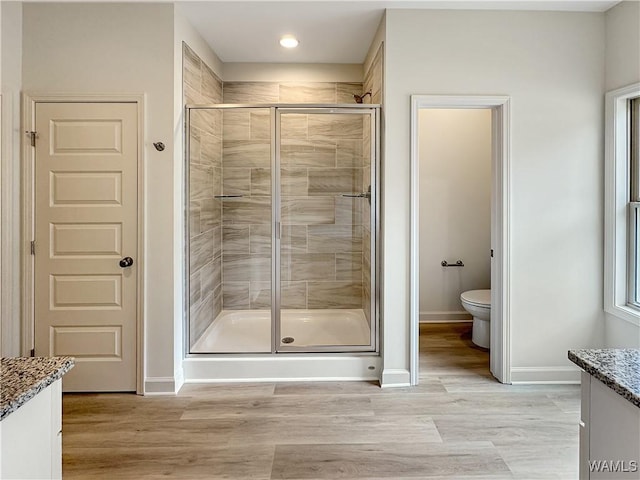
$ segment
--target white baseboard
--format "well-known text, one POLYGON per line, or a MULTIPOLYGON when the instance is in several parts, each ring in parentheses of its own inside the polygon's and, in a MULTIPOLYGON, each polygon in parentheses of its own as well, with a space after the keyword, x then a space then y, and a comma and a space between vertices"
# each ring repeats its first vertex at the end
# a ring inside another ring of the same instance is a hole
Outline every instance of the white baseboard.
POLYGON ((384 369, 382 373, 381 380, 381 388, 389 388, 406 387, 410 386, 410 374, 408 370, 404 369, 384 369))
POLYGON ((174 377, 146 377, 144 384, 144 396, 159 395, 175 395, 179 389, 178 383, 174 377))
POLYGON ((580 369, 577 367, 511 367, 511 384, 580 384, 580 369))
POLYGON ((181 389, 185 382, 184 376, 184 372, 182 367, 181 367, 176 371, 174 372, 175 382, 175 392, 177 393, 181 389))
POLYGON ((419 323, 445 323, 468 322, 472 321, 473 317, 467 311, 443 311, 441 312, 436 311, 432 312, 420 312, 419 317, 419 323))
POLYGON ((379 374, 381 360, 379 356, 369 355, 355 356, 337 355, 320 357, 316 356, 267 356, 245 357, 232 356, 212 358, 208 357, 188 357, 183 362, 185 383, 201 383, 218 382, 222 383, 245 382, 276 382, 299 381, 364 381, 379 380, 379 374))

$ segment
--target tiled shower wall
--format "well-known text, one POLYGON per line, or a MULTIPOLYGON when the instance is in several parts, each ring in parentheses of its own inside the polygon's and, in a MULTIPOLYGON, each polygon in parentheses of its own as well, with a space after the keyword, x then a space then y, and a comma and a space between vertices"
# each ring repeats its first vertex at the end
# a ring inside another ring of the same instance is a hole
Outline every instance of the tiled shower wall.
MULTIPOLYGON (((283 308, 313 309, 334 308, 362 308, 364 297, 362 259, 364 233, 362 209, 366 199, 341 198, 342 193, 358 193, 363 191, 364 162, 363 116, 357 115, 321 115, 283 114, 281 127, 282 251, 281 267, 283 308)), ((223 206, 223 305, 225 309, 257 309, 270 307, 271 275, 270 119, 268 109, 224 111, 223 172, 223 190, 225 195, 244 195, 240 198, 225 200, 223 206)), ((224 103, 354 103, 353 94, 362 92, 362 84, 328 83, 283 84, 281 83, 224 83, 224 103)))
MULTIPOLYGON (((213 197, 222 193, 222 115, 219 111, 192 110, 189 144, 189 188, 190 224, 189 244, 190 252, 190 295, 189 299, 190 317, 190 345, 194 343, 218 315, 222 308, 222 206, 220 200, 213 197)), ((222 82, 187 45, 183 43, 183 95, 185 104, 222 103, 222 82)))
MULTIPOLYGON (((271 301, 271 128, 268 108, 239 110, 192 110, 189 161, 190 197, 190 294, 191 344, 195 341, 223 309, 267 309, 271 301), (224 195, 241 195, 223 200, 217 197, 224 195)), ((362 211, 369 208, 366 200, 341 197, 341 193, 360 193, 368 188, 370 167, 367 153, 370 146, 368 118, 348 115, 283 115, 282 132, 282 308, 364 308, 369 319, 369 216, 362 211)), ((354 103, 353 94, 362 94, 363 86, 359 83, 223 83, 185 43, 183 50, 184 101, 191 104, 240 103, 354 103)))
MULTIPOLYGON (((371 283, 371 267, 370 263, 371 255, 371 240, 370 207, 369 202, 363 205, 363 230, 362 261, 363 267, 362 271, 363 283, 363 300, 362 307, 368 322, 371 324, 371 293, 370 289, 371 283)), ((364 103, 383 104, 383 44, 380 45, 369 68, 365 73, 364 78, 363 92, 371 92, 371 96, 365 98, 364 103)), ((372 141, 370 120, 366 117, 364 129, 363 176, 365 184, 371 177, 371 149, 375 149, 376 145, 372 141)))
POLYGON ((365 73, 364 78, 364 83, 363 92, 371 92, 371 96, 366 97, 363 101, 364 103, 383 104, 383 44, 380 45, 369 68, 365 73))
POLYGON ((239 198, 228 198, 223 201, 223 233, 223 309, 270 309, 272 215, 271 210, 271 142, 270 113, 268 108, 260 109, 223 110, 223 159, 222 182, 224 195, 239 195, 239 198))
MULTIPOLYGON (((363 293, 362 298, 362 308, 370 327, 371 324, 371 214, 370 201, 362 201, 362 252, 361 256, 363 293)), ((364 123, 363 132, 362 182, 363 188, 366 192, 370 184, 372 189, 376 186, 372 184, 371 175, 371 151, 372 147, 371 126, 371 118, 367 115, 362 122, 364 123)))

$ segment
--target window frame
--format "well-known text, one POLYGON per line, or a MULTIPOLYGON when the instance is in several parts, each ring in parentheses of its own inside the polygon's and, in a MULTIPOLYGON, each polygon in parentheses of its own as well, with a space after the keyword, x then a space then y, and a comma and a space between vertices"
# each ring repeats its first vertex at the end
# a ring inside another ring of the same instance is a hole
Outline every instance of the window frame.
POLYGON ((639 275, 639 258, 640 206, 640 96, 628 99, 629 123, 629 151, 628 155, 629 163, 629 179, 628 228, 628 288, 627 303, 632 307, 640 310, 639 275))
MULTIPOLYGON (((632 279, 636 277, 635 270, 637 251, 632 247, 637 241, 634 235, 638 227, 632 217, 632 212, 637 211, 631 200, 631 155, 630 100, 640 96, 640 82, 607 93, 605 99, 605 234, 604 267, 604 309, 608 313, 640 327, 640 306, 630 302, 632 279)), ((636 189, 638 182, 633 182, 636 189)))

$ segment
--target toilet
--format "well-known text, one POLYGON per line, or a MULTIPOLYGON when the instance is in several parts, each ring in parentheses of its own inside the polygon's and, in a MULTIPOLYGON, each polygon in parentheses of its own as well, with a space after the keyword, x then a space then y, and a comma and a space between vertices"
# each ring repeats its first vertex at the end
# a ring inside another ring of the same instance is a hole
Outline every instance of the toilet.
POLYGON ((473 316, 472 342, 476 345, 488 349, 490 346, 490 323, 491 301, 491 290, 488 289, 484 290, 473 290, 464 292, 459 296, 464 309, 473 316))

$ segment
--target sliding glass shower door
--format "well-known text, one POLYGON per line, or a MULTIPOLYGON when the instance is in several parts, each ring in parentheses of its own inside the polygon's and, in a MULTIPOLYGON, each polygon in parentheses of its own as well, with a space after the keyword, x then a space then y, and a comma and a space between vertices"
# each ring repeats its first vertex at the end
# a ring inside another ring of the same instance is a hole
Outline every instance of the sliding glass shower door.
POLYGON ((194 353, 272 353, 272 241, 274 234, 272 214, 272 165, 274 156, 272 108, 190 108, 188 118, 189 160, 188 164, 189 232, 188 236, 189 254, 189 352, 194 353))
POLYGON ((276 196, 280 205, 275 214, 279 228, 279 296, 276 300, 277 346, 278 351, 347 351, 371 348, 374 343, 375 323, 372 319, 371 270, 375 264, 372 260, 372 201, 375 206, 376 182, 372 166, 375 119, 373 110, 329 108, 294 109, 278 109, 276 118, 277 186, 276 196))
POLYGON ((377 109, 373 107, 333 107, 218 105, 187 108, 188 144, 186 195, 189 202, 187 212, 188 306, 186 310, 189 353, 254 353, 375 351, 377 347, 376 269, 377 207, 377 109))

